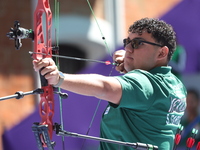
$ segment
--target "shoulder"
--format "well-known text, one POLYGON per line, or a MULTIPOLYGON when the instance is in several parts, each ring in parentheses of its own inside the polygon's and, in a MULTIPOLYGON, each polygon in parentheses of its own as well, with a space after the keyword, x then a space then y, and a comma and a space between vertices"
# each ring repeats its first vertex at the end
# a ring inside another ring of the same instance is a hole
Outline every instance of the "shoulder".
POLYGON ((128 86, 132 87, 136 87, 137 86, 138 88, 151 87, 151 79, 149 79, 148 74, 150 74, 146 71, 141 70, 137 69, 138 70, 134 70, 127 73, 121 76, 116 77, 121 84, 123 88, 123 86, 129 87, 128 86))

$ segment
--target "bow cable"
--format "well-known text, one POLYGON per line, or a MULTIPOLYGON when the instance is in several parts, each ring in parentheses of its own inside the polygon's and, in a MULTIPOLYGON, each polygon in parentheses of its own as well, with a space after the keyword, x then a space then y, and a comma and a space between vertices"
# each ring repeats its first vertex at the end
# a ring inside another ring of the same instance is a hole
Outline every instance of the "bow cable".
MULTIPOLYGON (((109 48, 104 35, 97 20, 97 18, 91 5, 89 1, 90 0, 87 0, 87 2, 91 12, 92 12, 92 14, 97 25, 99 30, 102 37, 103 42, 104 40, 104 44, 105 46, 107 51, 112 58, 111 50, 109 48)), ((86 134, 87 136, 89 133, 95 118, 101 102, 102 100, 103 99, 99 99, 99 100, 94 113, 91 120, 87 131, 86 134)), ((115 63, 115 65, 113 65, 110 72, 108 76, 111 76, 114 66, 118 63, 115 63)), ((82 144, 81 149, 82 150, 83 148, 86 140, 85 138, 82 144)))
POLYGON ((96 16, 93 9, 92 8, 91 4, 90 4, 89 0, 87 0, 87 2, 91 12, 92 12, 92 14, 97 25, 101 35, 104 42, 104 44, 106 48, 107 51, 112 58, 111 50, 109 48, 104 35, 101 29, 96 16))
MULTIPOLYGON (((55 32, 55 48, 54 48, 56 56, 57 55, 59 55, 59 0, 55 0, 55 9, 54 16, 55 32)), ((64 127, 63 112, 63 108, 62 97, 58 94, 59 99, 60 115, 60 121, 61 125, 60 127, 63 131, 64 127)), ((56 64, 58 68, 59 71, 60 67, 59 57, 56 57, 56 64)), ((63 150, 65 150, 64 136, 62 136, 62 146, 63 150)), ((61 90, 58 86, 57 90, 59 94, 60 92, 61 94, 61 90)))

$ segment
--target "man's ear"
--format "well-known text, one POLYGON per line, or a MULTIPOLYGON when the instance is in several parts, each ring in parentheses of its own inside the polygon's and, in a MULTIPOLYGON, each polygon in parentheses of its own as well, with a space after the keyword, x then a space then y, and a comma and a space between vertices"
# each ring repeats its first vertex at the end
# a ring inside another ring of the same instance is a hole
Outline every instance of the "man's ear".
POLYGON ((169 50, 167 46, 164 46, 159 49, 158 59, 161 59, 169 57, 168 56, 169 50))

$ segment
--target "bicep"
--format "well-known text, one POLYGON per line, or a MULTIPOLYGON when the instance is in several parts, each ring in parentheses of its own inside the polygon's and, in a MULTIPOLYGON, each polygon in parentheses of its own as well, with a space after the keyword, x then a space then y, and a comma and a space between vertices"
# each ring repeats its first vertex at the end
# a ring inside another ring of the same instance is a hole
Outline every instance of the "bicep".
POLYGON ((103 93, 105 94, 97 96, 95 96, 101 99, 103 99, 110 102, 115 104, 119 104, 120 102, 120 101, 122 94, 122 88, 120 83, 116 78, 112 77, 106 77, 106 78, 104 82, 104 91, 103 93))

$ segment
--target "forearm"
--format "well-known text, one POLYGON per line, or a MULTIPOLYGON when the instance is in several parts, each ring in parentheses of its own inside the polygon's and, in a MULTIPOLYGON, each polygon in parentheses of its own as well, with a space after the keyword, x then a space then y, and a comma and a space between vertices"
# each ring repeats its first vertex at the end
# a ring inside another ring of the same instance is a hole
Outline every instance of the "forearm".
POLYGON ((59 76, 61 75, 58 70, 53 60, 49 58, 44 58, 46 59, 38 60, 33 60, 33 63, 35 71, 40 71, 40 74, 43 75, 48 82, 48 84, 50 84, 57 87, 58 86, 62 88, 63 89, 76 93, 88 96, 92 96, 105 100, 109 101, 116 104, 119 104, 121 98, 122 92, 121 85, 117 79, 113 77, 108 77, 96 74, 85 74, 80 75, 80 74, 76 75, 64 74, 64 79, 63 81, 63 77, 59 76))
POLYGON ((118 80, 112 77, 106 77, 101 75, 93 74, 86 74, 76 75, 64 74, 65 76, 64 82, 62 83, 60 87, 63 89, 79 94, 88 96, 92 96, 105 100, 118 104, 121 97, 121 86, 118 80))

